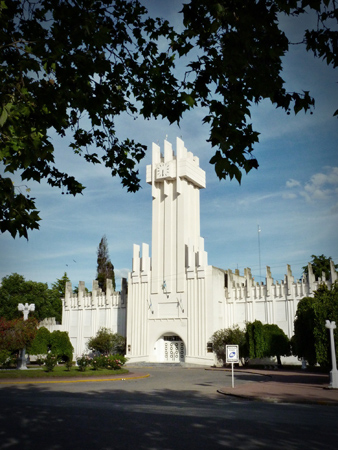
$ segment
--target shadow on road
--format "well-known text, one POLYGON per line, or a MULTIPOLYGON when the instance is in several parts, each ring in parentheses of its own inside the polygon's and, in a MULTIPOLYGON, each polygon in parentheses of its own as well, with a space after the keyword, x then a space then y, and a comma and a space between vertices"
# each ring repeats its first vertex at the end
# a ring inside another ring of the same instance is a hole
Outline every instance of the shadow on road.
POLYGON ((87 449, 109 450, 124 449, 146 450, 215 449, 221 448, 238 449, 274 448, 277 446, 284 449, 335 449, 338 437, 336 424, 338 409, 290 405, 273 405, 231 400, 225 400, 222 396, 213 399, 199 395, 193 390, 182 391, 166 389, 145 393, 139 390, 129 391, 123 390, 123 382, 114 382, 96 390, 94 386, 86 392, 70 392, 60 384, 57 389, 52 390, 46 385, 33 385, 7 386, 0 390, 0 449, 82 450, 87 449))

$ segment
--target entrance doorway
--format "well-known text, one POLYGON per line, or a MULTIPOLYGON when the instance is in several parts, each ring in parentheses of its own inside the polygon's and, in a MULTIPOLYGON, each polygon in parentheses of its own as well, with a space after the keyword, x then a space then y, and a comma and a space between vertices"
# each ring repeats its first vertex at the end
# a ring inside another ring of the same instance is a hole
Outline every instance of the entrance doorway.
POLYGON ((185 361, 185 347, 184 343, 180 337, 176 335, 163 335, 159 340, 157 345, 158 351, 158 358, 159 362, 177 363, 185 361))

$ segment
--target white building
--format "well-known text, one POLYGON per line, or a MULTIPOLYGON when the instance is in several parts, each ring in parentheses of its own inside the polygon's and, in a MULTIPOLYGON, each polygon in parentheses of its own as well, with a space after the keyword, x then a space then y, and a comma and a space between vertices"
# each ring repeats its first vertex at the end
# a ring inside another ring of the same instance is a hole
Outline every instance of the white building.
POLYGON ((310 263, 307 277, 295 282, 289 265, 283 281, 275 283, 267 266, 266 283, 255 283, 248 268, 241 277, 238 271, 224 270, 209 265, 203 239, 200 235, 200 189, 205 188, 205 173, 199 166, 199 159, 185 149, 183 140, 177 139, 175 155, 170 143, 165 141, 162 155, 159 145, 152 144, 152 164, 147 167, 146 181, 151 185, 152 201, 152 255, 149 255, 149 244, 134 245, 132 270, 128 278, 128 299, 125 288, 122 293, 113 292, 109 281, 106 295, 93 283, 93 294, 85 294, 84 283, 80 282, 78 295, 72 295, 71 284, 67 285, 63 307, 62 324, 59 329, 68 331, 76 354, 84 353, 86 341, 102 326, 127 336, 127 356, 130 362, 184 362, 209 365, 214 364, 214 356, 208 344, 213 333, 217 330, 238 325, 243 328, 246 321, 260 320, 264 323, 276 323, 290 338, 293 334, 293 323, 299 299, 312 295, 322 281, 329 286, 338 278, 332 261, 330 280, 320 279, 316 281, 310 263))

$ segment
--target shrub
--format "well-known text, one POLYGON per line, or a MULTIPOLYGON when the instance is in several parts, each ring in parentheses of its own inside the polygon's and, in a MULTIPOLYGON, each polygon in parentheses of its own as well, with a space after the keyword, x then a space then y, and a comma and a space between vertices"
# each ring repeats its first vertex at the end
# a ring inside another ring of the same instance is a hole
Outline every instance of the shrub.
POLYGON ((10 351, 5 349, 1 349, 0 352, 0 367, 8 367, 9 363, 10 365, 11 357, 11 353, 10 351))
POLYGON ((87 344, 88 349, 94 351, 98 352, 105 355, 116 353, 125 353, 125 344, 126 346, 125 338, 117 333, 113 333, 107 328, 100 328, 97 333, 95 337, 90 338, 87 344))
POLYGON ((213 351, 216 355, 217 359, 225 365, 226 361, 226 345, 239 345, 239 354, 241 358, 247 357, 245 334, 237 325, 232 328, 222 329, 217 331, 212 335, 211 340, 213 347, 213 351))
POLYGON ((126 362, 124 357, 121 355, 109 355, 106 359, 106 367, 107 369, 116 370, 120 369, 124 364, 126 362))
POLYGON ((67 371, 70 371, 71 367, 72 369, 73 363, 72 358, 69 358, 66 362, 65 364, 67 371))
POLYGON ((107 356, 101 355, 97 355, 93 357, 91 361, 92 368, 95 370, 97 370, 101 368, 105 368, 106 366, 106 362, 107 356))
POLYGON ((81 371, 85 371, 87 367, 91 364, 91 358, 87 355, 83 354, 82 356, 77 358, 76 363, 77 361, 78 369, 81 371))
POLYGON ((68 332, 63 332, 56 330, 50 333, 48 329, 44 327, 38 328, 38 330, 35 338, 27 350, 30 355, 46 355, 49 351, 53 354, 57 356, 59 360, 68 361, 68 360, 72 361, 73 347, 70 341, 69 337, 68 332))
POLYGON ((46 355, 50 349, 50 338, 51 334, 49 330, 45 327, 40 327, 37 331, 37 333, 34 339, 31 344, 27 349, 27 353, 31 355, 46 355))
POLYGON ((23 318, 10 320, 7 320, 1 316, 0 321, 0 349, 9 351, 12 353, 28 347, 34 339, 37 332, 37 327, 38 323, 36 319, 31 317, 24 321, 23 318))
POLYGON ((74 350, 69 338, 68 332, 63 332, 56 330, 51 333, 50 340, 50 346, 53 353, 57 354, 60 360, 67 361, 72 358, 73 350, 74 350))
POLYGON ((121 355, 115 354, 117 355, 98 355, 92 358, 91 363, 93 370, 97 370, 101 368, 114 370, 118 370, 119 369, 126 363, 127 359, 122 355, 121 355))
POLYGON ((249 357, 253 359, 258 358, 271 357, 276 356, 278 364, 281 364, 280 356, 289 356, 291 353, 290 341, 286 334, 275 324, 264 324, 257 320, 251 323, 247 323, 246 328, 246 336, 249 353, 249 357))
POLYGON ((52 353, 48 353, 45 358, 42 359, 43 363, 46 367, 46 371, 49 372, 53 371, 58 362, 58 356, 52 353))

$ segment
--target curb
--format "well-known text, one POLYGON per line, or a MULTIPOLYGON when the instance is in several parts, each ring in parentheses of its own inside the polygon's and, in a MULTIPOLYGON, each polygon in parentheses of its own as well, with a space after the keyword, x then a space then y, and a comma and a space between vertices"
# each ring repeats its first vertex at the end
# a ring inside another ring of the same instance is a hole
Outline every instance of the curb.
POLYGON ((225 396, 243 399, 253 401, 257 401, 269 403, 273 403, 296 404, 314 405, 329 406, 337 406, 337 404, 329 401, 321 400, 309 400, 300 398, 292 400, 292 401, 284 399, 280 397, 266 396, 253 396, 222 391, 221 389, 218 389, 217 392, 225 396))
POLYGON ((47 384, 70 383, 99 382, 108 381, 126 381, 146 378, 150 377, 150 373, 145 375, 142 375, 129 377, 107 378, 97 378, 77 379, 71 380, 69 379, 65 380, 59 379, 55 380, 42 380, 34 381, 30 380, 24 381, 0 381, 0 384, 37 384, 47 384))

